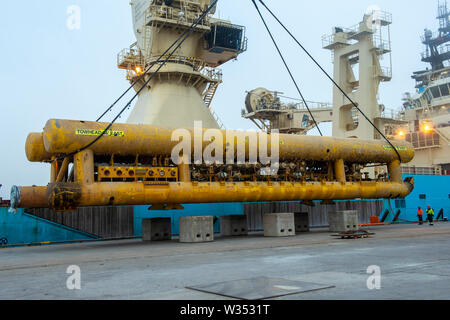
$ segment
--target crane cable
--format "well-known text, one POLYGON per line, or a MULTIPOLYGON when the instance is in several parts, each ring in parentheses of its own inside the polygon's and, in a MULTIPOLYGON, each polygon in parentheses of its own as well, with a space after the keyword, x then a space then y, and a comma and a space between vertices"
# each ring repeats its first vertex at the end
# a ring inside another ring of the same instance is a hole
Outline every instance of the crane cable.
MULTIPOLYGON (((62 160, 68 157, 71 157, 89 148, 100 140, 120 117, 125 110, 129 108, 131 104, 135 99, 144 89, 150 82, 166 64, 174 54, 181 46, 187 39, 193 31, 194 28, 203 20, 216 4, 217 4, 218 0, 214 0, 214 1, 190 27, 182 36, 182 40, 178 39, 175 42, 171 47, 176 43, 179 43, 169 54, 164 61, 160 62, 159 61, 160 65, 144 84, 141 87, 131 99, 125 106, 109 124, 98 137, 84 147, 77 150, 69 154, 63 155, 59 157, 52 160, 52 162, 62 160)), ((133 85, 126 91, 128 92, 134 85, 133 85)), ((159 62, 157 60, 153 65, 159 62)), ((164 55, 163 53, 160 58, 164 55)), ((121 96, 123 97, 126 93, 121 96)), ((167 51, 171 50, 169 48, 167 51)))
POLYGON ((308 104, 301 91, 283 55, 265 20, 260 11, 258 6, 255 1, 256 0, 252 0, 253 4, 254 4, 257 11, 272 41, 290 76, 299 94, 309 113, 311 117, 321 136, 323 136, 323 134, 313 114, 310 109, 308 104))
MULTIPOLYGON (((311 59, 328 78, 334 85, 351 103, 364 117, 375 129, 389 144, 393 149, 397 155, 401 163, 402 161, 401 156, 397 149, 393 144, 378 128, 366 115, 358 106, 339 85, 326 71, 309 52, 297 39, 290 31, 278 18, 268 7, 263 0, 259 0, 259 1, 273 17, 290 36, 311 59)), ((255 5, 259 11, 259 10, 254 0, 252 0, 255 5)))

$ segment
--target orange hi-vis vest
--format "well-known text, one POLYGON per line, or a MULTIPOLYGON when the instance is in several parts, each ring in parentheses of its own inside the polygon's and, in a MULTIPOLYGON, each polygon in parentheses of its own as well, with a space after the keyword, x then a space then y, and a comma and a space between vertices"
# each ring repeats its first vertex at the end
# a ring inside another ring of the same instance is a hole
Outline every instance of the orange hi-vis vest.
POLYGON ((419 216, 423 216, 423 211, 421 208, 419 211, 418 209, 417 215, 419 216))

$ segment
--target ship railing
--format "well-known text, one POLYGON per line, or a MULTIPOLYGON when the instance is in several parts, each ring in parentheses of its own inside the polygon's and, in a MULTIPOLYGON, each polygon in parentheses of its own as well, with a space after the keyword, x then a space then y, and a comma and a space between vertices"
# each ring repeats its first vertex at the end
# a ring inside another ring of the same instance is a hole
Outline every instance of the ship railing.
MULTIPOLYGON (((385 26, 391 24, 392 24, 393 20, 392 17, 393 17, 391 13, 384 11, 378 10, 374 10, 366 13, 366 17, 367 15, 372 17, 373 18, 368 21, 372 20, 374 23, 373 22, 373 27, 374 27, 372 31, 375 31, 375 27, 380 26, 385 26)), ((370 29, 370 25, 367 25, 364 21, 347 28, 344 28, 344 31, 352 36, 358 34, 362 31, 367 31, 366 27, 370 29)))
POLYGON ((391 47, 391 42, 386 40, 384 40, 378 35, 374 35, 373 38, 373 44, 375 48, 381 51, 386 52, 390 52, 392 48, 391 47))
POLYGON ((420 37, 422 42, 422 43, 426 44, 429 42, 433 42, 434 40, 438 40, 439 38, 443 38, 447 39, 449 38, 445 35, 447 34, 443 34, 439 31, 435 31, 427 30, 427 32, 420 37))
POLYGON ((331 35, 327 34, 322 36, 322 47, 324 48, 330 45, 334 42, 334 35, 331 35))
POLYGON ((223 79, 223 74, 221 69, 217 69, 208 67, 204 67, 200 72, 200 73, 211 81, 221 83, 223 79))
POLYGON ((386 109, 381 113, 382 118, 387 118, 397 120, 402 120, 404 117, 404 113, 401 111, 393 109, 386 109))
POLYGON ((155 55, 148 58, 148 65, 155 63, 159 58, 160 62, 158 63, 162 63, 167 60, 167 63, 176 63, 186 65, 192 67, 194 71, 200 72, 204 76, 211 82, 222 82, 223 76, 222 70, 214 68, 208 67, 204 61, 200 59, 194 57, 190 57, 178 55, 172 55, 169 59, 169 55, 161 57, 160 55, 155 55))
POLYGON ((147 60, 147 64, 152 64, 156 63, 159 59, 158 63, 162 63, 167 60, 167 63, 177 63, 187 65, 192 67, 194 71, 198 71, 199 72, 206 67, 206 65, 204 61, 200 59, 194 57, 190 57, 178 55, 174 55, 170 56, 169 54, 166 55, 161 57, 161 55, 156 55, 150 56, 147 60))
POLYGON ((424 167, 406 166, 402 166, 402 174, 407 175, 441 175, 443 174, 443 170, 439 167, 424 167))
POLYGON ((388 67, 382 67, 380 68, 381 72, 381 76, 384 78, 388 78, 391 79, 392 77, 392 68, 388 67))
MULTIPOLYGON (((153 17, 160 18, 168 20, 176 21, 177 23, 182 22, 191 24, 195 22, 201 16, 202 12, 199 6, 196 11, 194 7, 193 9, 189 10, 188 7, 197 4, 193 2, 189 2, 189 6, 186 3, 182 8, 175 8, 168 6, 155 5, 151 5, 146 11, 147 22, 151 21, 153 17)), ((197 24, 202 26, 209 25, 206 18, 204 19, 197 24)))
POLYGON ((126 69, 136 69, 134 68, 139 67, 143 68, 144 66, 144 60, 143 56, 137 46, 131 46, 133 47, 123 49, 123 50, 118 53, 117 58, 117 64, 119 68, 126 69))
POLYGON ((375 21, 378 21, 382 24, 380 25, 392 24, 393 20, 393 15, 390 13, 385 11, 377 10, 372 10, 374 11, 367 13, 372 16, 375 21))
MULTIPOLYGON (((334 106, 330 103, 325 103, 317 102, 307 101, 308 107, 311 109, 332 109, 333 107, 334 106)), ((296 104, 296 108, 300 110, 307 110, 306 105, 302 102, 298 102, 300 103, 296 104)))
MULTIPOLYGON (((440 55, 445 54, 450 52, 450 44, 446 44, 445 46, 441 46, 437 48, 438 54, 440 55)), ((424 51, 426 52, 422 52, 421 57, 422 55, 422 59, 427 59, 431 57, 432 55, 430 51, 428 50, 424 51)))
MULTIPOLYGON (((309 109, 314 110, 329 109, 333 109, 333 105, 330 103, 308 101, 306 101, 308 105, 308 108, 306 106, 304 102, 300 101, 296 103, 289 103, 283 104, 285 105, 281 107, 281 110, 305 110, 309 109)), ((299 100, 297 99, 291 98, 283 96, 279 96, 277 97, 293 100, 299 100)))
POLYGON ((334 44, 340 44, 344 45, 348 44, 347 36, 335 33, 335 34, 330 35, 328 34, 322 36, 322 47, 325 48, 326 48, 334 44))
MULTIPOLYGON (((322 35, 322 48, 326 48, 334 44, 340 44, 344 45, 349 44, 348 37, 339 33, 337 33, 330 35, 322 35)), ((373 35, 372 40, 374 47, 378 50, 384 53, 391 52, 392 50, 392 46, 390 41, 382 39, 380 35, 373 35)), ((345 29, 344 31, 351 36, 354 32, 349 29, 345 29)))

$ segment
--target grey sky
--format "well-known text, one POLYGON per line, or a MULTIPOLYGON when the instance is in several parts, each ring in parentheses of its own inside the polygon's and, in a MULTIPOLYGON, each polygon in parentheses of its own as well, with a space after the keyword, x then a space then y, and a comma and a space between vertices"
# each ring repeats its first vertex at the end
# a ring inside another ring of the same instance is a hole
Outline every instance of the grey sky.
MULTIPOLYGON (((24 145, 27 133, 41 131, 46 121, 51 118, 95 120, 127 86, 124 72, 116 68, 116 54, 135 41, 132 29, 129 0, 26 0, 22 1, 4 1, 0 15, 0 38, 2 45, 0 56, 2 63, 0 82, 1 93, 0 142, 1 147, 0 168, 0 197, 9 198, 9 190, 12 185, 46 185, 49 179, 49 169, 47 165, 29 163, 25 158, 24 145), (78 5, 81 9, 81 30, 71 30, 66 27, 67 9, 71 5, 78 5)), ((333 26, 348 27, 360 22, 366 9, 371 5, 376 5, 393 14, 392 29, 394 78, 392 82, 381 86, 380 99, 389 109, 400 107, 402 93, 413 90, 414 83, 410 76, 412 72, 427 67, 420 60, 420 53, 424 50, 419 38, 425 27, 437 29, 437 1, 401 0, 321 0, 317 1, 275 0, 265 0, 321 63, 332 73, 331 52, 322 49, 321 36, 331 32, 333 26)), ((298 96, 258 17, 250 0, 220 0, 218 16, 246 26, 249 48, 238 60, 223 66, 224 83, 220 88, 213 103, 214 108, 228 128, 240 129, 253 128, 251 122, 240 118, 246 91, 260 86, 284 92, 287 96, 298 96)), ((332 94, 331 85, 278 27, 271 23, 283 49, 307 99, 315 101, 331 102, 332 94)), ((325 131, 330 134, 330 126, 325 126, 325 131)), ((126 114, 121 120, 126 121, 126 114)))

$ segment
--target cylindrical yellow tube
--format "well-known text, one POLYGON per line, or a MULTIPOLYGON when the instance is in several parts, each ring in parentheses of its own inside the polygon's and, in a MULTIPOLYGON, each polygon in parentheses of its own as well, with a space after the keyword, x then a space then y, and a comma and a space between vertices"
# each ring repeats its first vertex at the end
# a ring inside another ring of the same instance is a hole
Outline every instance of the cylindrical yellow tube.
POLYGON ((39 162, 50 161, 52 156, 46 150, 44 146, 43 133, 30 133, 27 138, 25 148, 27 159, 31 162, 39 162))
POLYGON ((394 198, 405 197, 411 192, 413 185, 407 182, 403 183, 379 182, 340 183, 336 182, 280 183, 255 182, 245 183, 169 183, 165 185, 150 185, 140 182, 132 183, 110 182, 85 185, 71 184, 51 185, 46 193, 47 187, 20 187, 20 197, 18 201, 19 207, 29 207, 35 205, 56 208, 116 205, 180 204, 201 203, 246 202, 333 200, 394 198), (47 199, 56 199, 56 203, 46 203, 47 199))
POLYGON ((345 169, 344 165, 344 161, 341 159, 334 161, 334 171, 336 179, 338 182, 345 183, 346 181, 345 169))
POLYGON ((402 173, 400 163, 398 160, 396 160, 388 164, 388 169, 390 180, 390 181, 395 182, 401 182, 402 180, 402 173))
MULTIPOLYGON (((293 135, 280 135, 278 141, 274 139, 279 146, 279 158, 283 161, 300 159, 318 161, 332 161, 341 159, 347 162, 370 163, 389 163, 398 159, 397 154, 387 142, 379 141, 365 141, 354 139, 340 139, 329 137, 320 137, 293 135)), ((174 130, 143 125, 115 124, 108 133, 90 148, 96 154, 136 155, 171 156, 173 149, 180 141, 171 141, 174 130)), ((49 120, 45 127, 43 136, 46 151, 52 155, 69 154, 82 148, 94 140, 109 125, 105 123, 63 120, 49 120)), ((235 152, 239 142, 244 143, 247 157, 251 139, 245 139, 247 133, 243 132, 222 131, 224 157, 234 143, 235 152)), ((404 163, 410 162, 414 156, 414 150, 411 145, 403 141, 395 141, 394 143, 404 163)), ((269 135, 268 142, 259 141, 257 147, 271 149, 271 139, 269 135)), ((191 142, 191 152, 194 153, 194 129, 189 129, 184 130, 190 134, 191 142)), ((203 141, 203 151, 209 145, 212 141, 203 141)))
POLYGON ((48 208, 49 206, 46 193, 47 191, 47 187, 35 187, 37 186, 29 187, 21 187, 13 186, 11 190, 11 197, 10 195, 11 203, 11 208, 15 209, 20 208, 48 208))

